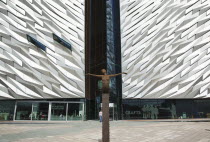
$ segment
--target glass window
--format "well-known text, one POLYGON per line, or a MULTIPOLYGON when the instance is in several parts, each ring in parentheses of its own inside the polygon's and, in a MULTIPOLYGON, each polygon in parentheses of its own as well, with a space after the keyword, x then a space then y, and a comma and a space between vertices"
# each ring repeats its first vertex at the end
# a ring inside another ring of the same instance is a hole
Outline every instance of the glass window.
POLYGON ((141 118, 146 119, 158 119, 159 112, 158 108, 159 110, 159 107, 157 103, 157 100, 152 100, 153 99, 149 100, 143 100, 139 101, 142 103, 140 103, 141 113, 141 118))
POLYGON ((0 120, 4 120, 8 121, 9 120, 13 120, 14 111, 15 105, 15 101, 0 101, 0 120))
POLYGON ((32 113, 32 103, 30 102, 17 102, 16 116, 16 120, 31 120, 32 115, 31 111, 32 113))
POLYGON ((158 110, 158 118, 161 119, 169 119, 173 118, 173 119, 177 118, 176 104, 175 103, 173 100, 157 100, 158 102, 157 106, 158 110))
POLYGON ((42 103, 36 102, 38 103, 33 103, 33 107, 32 120, 48 120, 48 113, 49 107, 49 103, 42 103))
POLYGON ((142 113, 140 105, 140 100, 126 100, 123 105, 123 115, 124 119, 137 119, 142 118, 142 113))
POLYGON ((191 118, 193 117, 192 113, 193 115, 192 110, 193 112, 193 100, 176 100, 175 107, 176 105, 177 117, 177 118, 182 119, 191 118))
POLYGON ((45 51, 46 51, 46 46, 44 45, 43 44, 32 37, 28 35, 27 34, 27 38, 29 42, 30 42, 39 48, 45 51))
POLYGON ((137 100, 125 99, 127 100, 123 100, 123 119, 177 119, 198 118, 210 118, 210 100, 208 99, 201 99, 197 100, 189 99, 158 99, 154 100, 150 99, 141 99, 137 100))
POLYGON ((68 103, 68 114, 67 119, 70 120, 82 120, 83 118, 84 113, 83 110, 83 104, 81 103, 68 103))
POLYGON ((70 44, 66 41, 58 36, 54 34, 53 35, 53 39, 59 43, 66 47, 72 51, 72 49, 71 44, 70 44))
POLYGON ((51 110, 51 120, 55 120, 66 121, 66 105, 68 104, 64 103, 52 103, 51 110))
POLYGON ((194 100, 193 113, 193 118, 210 118, 210 100, 194 100))

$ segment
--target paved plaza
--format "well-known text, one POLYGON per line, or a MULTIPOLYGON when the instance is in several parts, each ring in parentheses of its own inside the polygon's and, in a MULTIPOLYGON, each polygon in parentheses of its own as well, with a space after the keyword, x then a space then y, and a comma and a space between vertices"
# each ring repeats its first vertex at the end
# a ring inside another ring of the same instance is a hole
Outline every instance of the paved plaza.
MULTIPOLYGON (((111 142, 210 142, 210 122, 164 122, 142 121, 111 121, 110 126, 111 124, 111 142)), ((0 142, 97 142, 101 137, 101 124, 97 121, 78 121, 76 122, 62 122, 31 123, 7 123, 0 123, 0 142)))

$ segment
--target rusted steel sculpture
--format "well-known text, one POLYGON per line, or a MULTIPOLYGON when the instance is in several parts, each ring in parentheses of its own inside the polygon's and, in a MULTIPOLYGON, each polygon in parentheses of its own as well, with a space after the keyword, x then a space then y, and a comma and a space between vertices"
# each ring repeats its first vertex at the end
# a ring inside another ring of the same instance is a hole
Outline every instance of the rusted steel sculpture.
POLYGON ((109 86, 110 78, 113 77, 123 74, 128 74, 126 73, 121 73, 109 75, 107 75, 107 73, 105 69, 102 69, 101 71, 103 75, 97 75, 88 73, 87 75, 88 75, 101 78, 102 80, 102 93, 103 91, 102 98, 102 115, 103 119, 102 124, 102 142, 110 142, 109 129, 109 86))

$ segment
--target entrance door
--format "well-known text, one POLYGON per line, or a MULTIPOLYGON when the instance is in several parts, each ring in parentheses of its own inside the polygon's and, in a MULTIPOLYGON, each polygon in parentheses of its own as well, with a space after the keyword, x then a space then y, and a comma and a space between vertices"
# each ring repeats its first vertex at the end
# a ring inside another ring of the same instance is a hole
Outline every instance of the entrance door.
MULTIPOLYGON (((109 119, 111 120, 115 120, 115 116, 114 107, 114 103, 109 103, 109 119)), ((102 104, 101 102, 101 106, 100 110, 102 110, 102 104)))
POLYGON ((109 107, 110 120, 112 120, 113 121, 115 117, 114 116, 114 107, 109 107))

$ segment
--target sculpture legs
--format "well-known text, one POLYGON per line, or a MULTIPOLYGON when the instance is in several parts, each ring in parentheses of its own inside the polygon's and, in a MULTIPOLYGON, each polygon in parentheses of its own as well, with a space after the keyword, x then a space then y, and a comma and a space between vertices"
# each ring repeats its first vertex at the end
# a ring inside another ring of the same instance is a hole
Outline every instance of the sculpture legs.
POLYGON ((103 118, 102 127, 102 142, 110 142, 109 129, 109 93, 103 93, 102 96, 102 114, 103 118))

